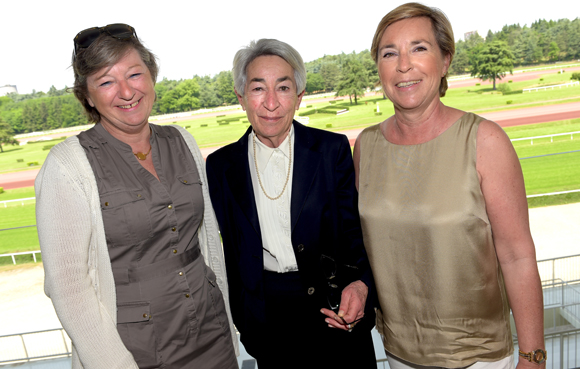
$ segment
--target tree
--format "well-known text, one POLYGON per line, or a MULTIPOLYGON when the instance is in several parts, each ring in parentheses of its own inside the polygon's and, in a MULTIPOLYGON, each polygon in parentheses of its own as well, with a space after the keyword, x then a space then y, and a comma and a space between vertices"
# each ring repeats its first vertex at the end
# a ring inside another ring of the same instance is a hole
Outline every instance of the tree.
POLYGON ((368 80, 368 73, 364 68, 361 62, 360 62, 354 55, 344 61, 342 68, 342 75, 337 87, 337 91, 336 96, 341 96, 348 95, 352 105, 352 99, 354 96, 355 104, 356 106, 358 104, 357 99, 359 97, 363 97, 366 90, 370 84, 368 80))
POLYGON ((469 57, 467 49, 458 49, 456 48, 456 52, 453 60, 449 69, 449 74, 458 75, 464 74, 469 67, 469 57))
POLYGON ((196 109, 200 107, 199 98, 200 92, 200 88, 196 80, 192 79, 187 79, 178 84, 176 88, 171 92, 175 92, 176 95, 174 96, 177 100, 176 104, 178 111, 190 111, 196 109))
POLYGON ((333 91, 336 87, 340 78, 340 69, 338 65, 334 62, 328 62, 323 64, 320 68, 320 74, 323 78, 325 89, 328 90, 333 91))
POLYGON ((552 41, 549 46, 548 58, 553 61, 554 61, 558 60, 559 56, 560 50, 556 42, 552 41))
POLYGON ((490 42, 494 41, 495 36, 491 30, 492 29, 488 30, 487 37, 486 35, 485 41, 489 43, 490 42))
POLYGON ((207 75, 202 77, 196 75, 194 78, 198 83, 200 87, 200 94, 199 98, 200 102, 200 106, 205 108, 219 106, 220 104, 220 100, 217 95, 216 91, 216 87, 214 82, 211 77, 207 75))
POLYGON ((306 84, 306 85, 305 89, 307 93, 311 93, 315 91, 319 91, 324 89, 325 87, 324 85, 324 81, 321 75, 317 73, 307 73, 306 84))
POLYGON ((484 39, 480 36, 478 32, 474 33, 476 34, 473 34, 465 40, 465 44, 466 48, 470 49, 484 43, 484 39))
POLYGON ((236 95, 234 91, 234 85, 233 76, 231 71, 223 71, 218 74, 216 81, 216 90, 218 97, 222 99, 222 104, 226 105, 237 104, 238 100, 236 95))
POLYGON ((52 97, 61 96, 67 94, 67 89, 68 89, 65 85, 65 88, 61 90, 57 90, 54 85, 52 85, 49 90, 47 94, 47 96, 52 97))
POLYGON ((3 149, 3 145, 5 145, 9 144, 14 145, 18 144, 18 142, 13 136, 13 131, 9 124, 3 121, 3 120, 0 116, 0 152, 4 152, 3 149))
POLYGON ((496 90, 496 79, 502 79, 508 71, 513 75, 513 66, 514 58, 512 53, 506 43, 501 41, 495 41, 488 44, 483 44, 476 52, 472 60, 471 76, 477 77, 483 80, 493 80, 493 90, 496 90))
POLYGON ((369 50, 364 50, 358 54, 363 67, 367 72, 369 87, 374 86, 380 86, 380 79, 377 66, 373 60, 369 50))

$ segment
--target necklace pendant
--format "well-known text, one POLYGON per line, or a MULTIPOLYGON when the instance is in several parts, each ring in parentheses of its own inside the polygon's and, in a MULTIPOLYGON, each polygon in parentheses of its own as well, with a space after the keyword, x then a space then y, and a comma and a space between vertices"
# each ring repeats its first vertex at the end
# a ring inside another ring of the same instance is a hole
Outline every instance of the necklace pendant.
POLYGON ((147 159, 147 157, 151 151, 151 145, 147 153, 145 153, 145 154, 141 152, 133 153, 138 160, 143 161, 147 159))

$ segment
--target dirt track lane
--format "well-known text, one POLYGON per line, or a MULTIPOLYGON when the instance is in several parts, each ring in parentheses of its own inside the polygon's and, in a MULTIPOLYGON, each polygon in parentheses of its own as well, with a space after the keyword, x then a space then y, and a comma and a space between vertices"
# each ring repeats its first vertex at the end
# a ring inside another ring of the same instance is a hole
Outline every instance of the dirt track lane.
MULTIPOLYGON (((497 123, 501 126, 506 127, 518 125, 540 123, 569 119, 580 118, 580 102, 560 104, 518 109, 479 114, 484 117, 497 123)), ((38 173, 39 169, 4 174, 0 174, 0 187, 7 189, 12 189, 33 186, 35 177, 38 173)), ((339 132, 348 136, 351 146, 354 145, 356 138, 363 129, 356 129, 339 132)), ((202 148, 201 150, 202 154, 204 158, 220 147, 202 148)))
MULTIPOLYGON (((508 73, 503 79, 496 80, 496 88, 501 83, 505 83, 510 80, 516 82, 528 80, 533 79, 538 79, 547 74, 552 74, 556 73, 560 71, 560 69, 549 69, 547 70, 541 70, 522 73, 516 73, 512 75, 508 73)), ((468 79, 462 80, 449 81, 449 88, 476 87, 477 82, 482 85, 492 85, 494 81, 483 81, 477 78, 472 78, 468 79)), ((579 71, 580 67, 564 68, 563 69, 567 72, 572 72, 579 71)))

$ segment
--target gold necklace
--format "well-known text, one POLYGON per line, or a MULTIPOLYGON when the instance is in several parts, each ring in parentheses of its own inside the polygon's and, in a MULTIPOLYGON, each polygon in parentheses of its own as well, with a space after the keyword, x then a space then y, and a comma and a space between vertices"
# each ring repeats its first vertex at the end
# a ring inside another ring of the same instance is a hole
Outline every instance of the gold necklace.
POLYGON ((289 141, 289 166, 287 175, 285 183, 283 188, 280 194, 276 197, 272 197, 267 194, 265 189, 262 183, 258 166, 256 155, 256 136, 254 132, 253 136, 253 145, 254 161, 258 179, 260 187, 262 191, 267 198, 271 200, 276 200, 280 198, 284 193, 288 183, 290 175, 292 163, 292 146, 290 133, 288 137, 289 141))
POLYGON ((151 151, 151 144, 148 152, 144 154, 141 152, 133 153, 138 159, 139 160, 143 161, 146 160, 148 155, 151 151))

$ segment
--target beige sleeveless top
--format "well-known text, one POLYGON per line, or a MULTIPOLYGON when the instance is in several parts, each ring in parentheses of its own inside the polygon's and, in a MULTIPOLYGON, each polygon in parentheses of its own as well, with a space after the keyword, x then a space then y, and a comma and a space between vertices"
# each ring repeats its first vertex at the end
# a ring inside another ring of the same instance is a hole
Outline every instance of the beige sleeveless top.
POLYGON ((513 353, 508 305, 503 278, 493 242, 491 229, 476 169, 476 141, 478 127, 483 118, 468 112, 434 140, 415 145, 398 145, 388 142, 382 134, 378 125, 367 128, 361 133, 360 146, 359 206, 364 239, 377 287, 382 313, 377 315, 377 327, 384 339, 384 347, 389 353, 415 364, 453 368, 463 367, 478 361, 496 361, 513 353))

